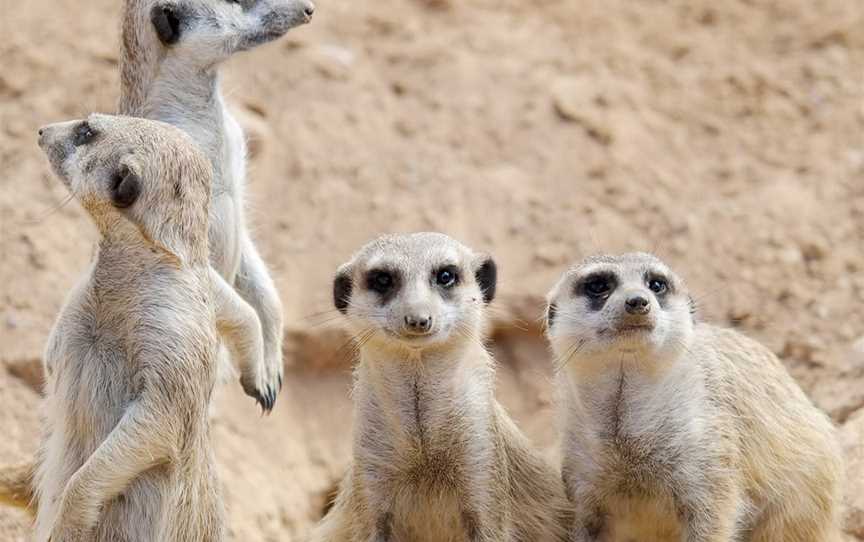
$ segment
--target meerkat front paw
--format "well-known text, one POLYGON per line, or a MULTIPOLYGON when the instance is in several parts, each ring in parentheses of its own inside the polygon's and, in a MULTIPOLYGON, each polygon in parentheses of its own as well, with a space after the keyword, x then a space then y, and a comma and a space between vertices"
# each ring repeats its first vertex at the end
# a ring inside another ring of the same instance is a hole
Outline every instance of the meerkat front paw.
POLYGON ((270 392, 272 397, 271 408, 275 402, 276 397, 281 390, 283 384, 284 366, 282 357, 281 346, 274 348, 275 352, 266 352, 263 363, 264 367, 264 384, 270 392))
POLYGON ((269 414, 272 410, 275 403, 276 396, 281 385, 281 376, 274 376, 272 372, 268 372, 265 367, 264 363, 249 367, 241 373, 240 383, 245 393, 256 400, 261 407, 263 412, 269 414))

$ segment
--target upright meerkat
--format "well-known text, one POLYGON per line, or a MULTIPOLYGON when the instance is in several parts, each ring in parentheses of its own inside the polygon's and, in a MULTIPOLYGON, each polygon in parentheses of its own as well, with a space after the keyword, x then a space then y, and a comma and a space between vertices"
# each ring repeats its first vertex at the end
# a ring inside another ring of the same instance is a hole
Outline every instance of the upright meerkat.
MULTIPOLYGON (((308 0, 125 0, 122 29, 120 114, 163 121, 183 129, 203 148, 211 163, 214 175, 211 197, 209 238, 211 264, 255 311, 260 319, 265 355, 261 360, 233 359, 239 366, 243 390, 255 399, 266 413, 272 409, 283 379, 282 340, 283 321, 281 302, 272 280, 246 228, 243 205, 245 175, 246 145, 242 131, 226 107, 220 91, 218 68, 222 62, 237 52, 244 51, 280 37, 293 27, 311 20, 315 5, 308 0)), ((20 506, 26 503, 36 504, 28 491, 29 471, 26 466, 0 469, 0 502, 20 506)), ((52 371, 50 360, 44 365, 48 376, 52 371)))
POLYGON ((220 92, 218 69, 221 63, 237 52, 247 50, 280 37, 293 27, 310 21, 315 5, 309 0, 125 0, 122 33, 120 114, 142 117, 166 122, 184 130, 201 146, 212 164, 214 175, 210 209, 210 259, 213 266, 255 310, 261 322, 265 352, 263 365, 240 366, 241 382, 245 392, 256 399, 265 411, 270 411, 281 386, 283 369, 282 352, 283 319, 281 302, 269 273, 250 236, 245 223, 243 192, 246 168, 246 144, 241 128, 228 111, 220 92))
POLYGON ((83 281, 70 293, 49 337, 44 358, 54 369, 46 390, 45 435, 35 479, 40 504, 36 524, 37 541, 215 541, 223 537, 223 513, 209 440, 208 405, 217 376, 217 324, 236 358, 252 364, 264 356, 257 315, 209 264, 207 230, 211 175, 210 163, 186 133, 168 125, 138 118, 91 115, 88 119, 51 125, 40 130, 39 142, 57 175, 91 217, 101 235, 98 254, 83 281))
POLYGON ((646 253, 591 257, 567 271, 548 296, 548 335, 560 367, 557 378, 563 422, 563 478, 576 514, 571 542, 588 542, 593 540, 719 542, 823 542, 839 540, 836 521, 842 465, 833 425, 808 399, 770 350, 738 333, 693 321, 692 303, 682 280, 657 258, 646 253))
POLYGON ((334 283, 334 304, 346 315, 355 334, 360 355, 354 386, 355 417, 353 463, 331 510, 311 537, 318 542, 460 542, 563 541, 566 530, 566 502, 558 473, 531 450, 527 441, 494 398, 494 362, 482 343, 485 307, 495 295, 496 269, 493 259, 476 253, 441 233, 384 236, 366 245, 349 262, 339 268, 334 283))

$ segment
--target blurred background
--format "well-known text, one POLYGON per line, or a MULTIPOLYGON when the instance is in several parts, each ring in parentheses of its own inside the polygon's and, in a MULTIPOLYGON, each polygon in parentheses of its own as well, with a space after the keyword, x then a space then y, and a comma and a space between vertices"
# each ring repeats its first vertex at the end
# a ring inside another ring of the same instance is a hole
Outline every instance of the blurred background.
MULTIPOLYGON (((233 381, 218 390, 213 434, 229 511, 232 540, 302 541, 344 472, 350 451, 350 346, 330 303, 332 272, 369 238, 390 231, 440 230, 496 257, 501 274, 491 342, 500 364, 498 395, 536 443, 555 455, 549 358, 540 324, 544 295, 567 265, 590 253, 653 250, 688 280, 704 319, 740 330, 762 341, 778 354, 811 397, 840 427, 850 469, 844 520, 850 540, 864 540, 864 83, 864 3, 859 0, 415 0, 319 0, 314 20, 281 40, 232 59, 223 70, 223 91, 250 139, 248 191, 251 227, 285 302, 287 382, 272 416, 263 417, 233 381)), ((0 464, 31 459, 37 444, 41 351, 55 314, 94 253, 95 229, 50 172, 35 142, 40 124, 114 110, 118 91, 119 0, 0 0, 0 187, 0 464)), ((27 516, 0 507, 0 540, 26 540, 27 516)))

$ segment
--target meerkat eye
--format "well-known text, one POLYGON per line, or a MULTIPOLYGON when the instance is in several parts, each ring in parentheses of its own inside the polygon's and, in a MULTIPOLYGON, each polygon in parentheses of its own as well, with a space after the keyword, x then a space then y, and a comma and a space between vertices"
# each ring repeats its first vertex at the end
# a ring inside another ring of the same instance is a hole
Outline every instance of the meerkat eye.
POLYGON ((668 283, 665 278, 659 277, 653 277, 648 280, 648 286, 651 291, 658 295, 665 293, 668 289, 668 283))
POLYGON ((435 276, 436 283, 445 288, 450 288, 457 284, 458 280, 458 269, 454 266, 447 266, 438 270, 435 276))
POLYGON ((583 283, 583 289, 586 294, 591 297, 606 297, 614 288, 614 284, 612 278, 607 275, 593 275, 585 279, 583 283))
POLYGON ((73 142, 76 147, 90 143, 96 135, 96 133, 87 122, 83 122, 74 129, 73 142))
POLYGON ((367 277, 367 285, 369 289, 381 294, 388 292, 393 286, 395 281, 392 273, 382 270, 374 270, 369 273, 367 277))

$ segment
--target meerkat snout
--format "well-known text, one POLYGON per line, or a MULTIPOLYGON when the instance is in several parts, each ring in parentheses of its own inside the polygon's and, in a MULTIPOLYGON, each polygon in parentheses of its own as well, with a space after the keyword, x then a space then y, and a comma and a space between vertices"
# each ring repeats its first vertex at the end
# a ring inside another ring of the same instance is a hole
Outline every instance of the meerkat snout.
POLYGON ((644 315, 650 312, 651 306, 648 300, 640 294, 635 294, 628 297, 625 301, 626 309, 627 313, 635 315, 644 315))
POLYGON ((410 333, 419 334, 425 334, 429 332, 432 327, 432 316, 428 314, 420 314, 418 315, 410 314, 405 316, 404 320, 407 328, 410 333))

